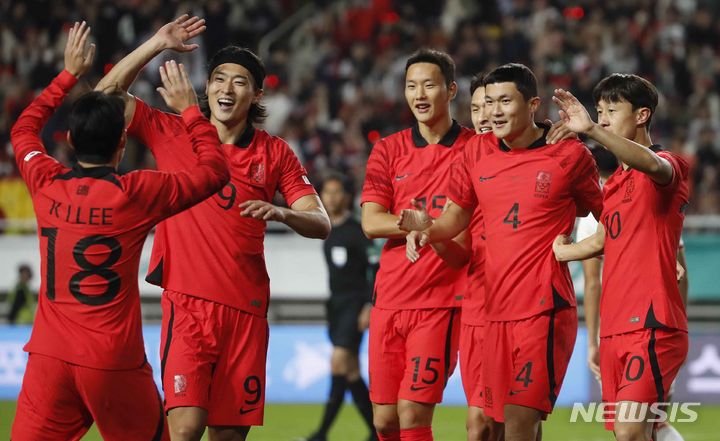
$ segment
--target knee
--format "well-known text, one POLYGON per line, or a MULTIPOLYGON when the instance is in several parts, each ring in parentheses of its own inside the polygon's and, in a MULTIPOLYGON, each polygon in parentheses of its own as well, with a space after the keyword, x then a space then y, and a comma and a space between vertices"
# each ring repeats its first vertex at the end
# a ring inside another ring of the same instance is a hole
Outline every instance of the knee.
POLYGON ((634 426, 616 425, 614 432, 615 434, 616 441, 647 441, 648 437, 646 436, 644 428, 634 426))
POLYGON ((410 428, 431 426, 434 405, 410 402, 402 403, 402 404, 398 406, 398 414, 400 422, 400 426, 403 428, 410 428))
POLYGON ((397 432, 400 430, 399 421, 395 418, 390 418, 384 415, 378 414, 376 412, 373 416, 373 424, 376 431, 382 434, 389 434, 397 432))
POLYGON ((199 441, 202 437, 205 430, 204 426, 187 421, 183 421, 170 425, 171 438, 175 441, 199 441))

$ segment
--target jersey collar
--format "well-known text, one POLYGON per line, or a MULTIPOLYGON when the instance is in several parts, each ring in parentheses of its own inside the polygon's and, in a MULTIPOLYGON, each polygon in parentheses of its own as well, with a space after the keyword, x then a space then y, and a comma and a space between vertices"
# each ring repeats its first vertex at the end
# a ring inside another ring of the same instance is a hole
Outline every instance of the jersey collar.
MULTIPOLYGON (((543 134, 526 148, 528 150, 539 148, 547 145, 546 137, 550 129, 550 126, 544 123, 535 122, 537 126, 543 129, 543 134)), ((508 147, 502 139, 498 139, 499 147, 502 151, 507 152, 513 151, 509 146, 508 147)))
MULTIPOLYGON (((451 127, 438 143, 440 145, 450 148, 454 144, 461 132, 461 127, 454 119, 451 127)), ((412 134, 412 139, 415 147, 421 148, 425 147, 429 144, 420 133, 418 124, 416 120, 411 130, 412 134)))
POLYGON ((653 144, 648 148, 652 151, 656 153, 664 150, 662 146, 659 144, 653 144))
POLYGON ((236 141, 234 145, 241 148, 247 148, 251 143, 254 137, 255 130, 252 124, 248 122, 248 124, 246 128, 241 135, 236 141))
POLYGON ((121 188, 122 187, 117 177, 117 170, 114 168, 109 166, 91 167, 85 168, 76 163, 69 172, 55 176, 53 179, 64 180, 68 180, 74 178, 86 178, 86 177, 108 181, 121 188))

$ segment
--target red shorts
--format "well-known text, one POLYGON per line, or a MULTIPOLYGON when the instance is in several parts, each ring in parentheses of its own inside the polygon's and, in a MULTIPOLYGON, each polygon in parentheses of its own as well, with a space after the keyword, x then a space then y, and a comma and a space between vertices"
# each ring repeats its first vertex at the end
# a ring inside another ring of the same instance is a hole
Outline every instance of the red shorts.
POLYGON ((245 426, 262 425, 264 412, 266 360, 269 333, 267 319, 244 312, 222 304, 167 290, 162 297, 161 367, 166 411, 179 407, 200 407, 208 411, 207 426, 245 426))
MULTIPOLYGON (((659 329, 644 329, 600 338, 600 361, 602 396, 603 402, 612 403, 627 401, 643 403, 667 402, 669 390, 688 353, 688 334, 683 331, 661 328, 659 329)), ((605 423, 607 430, 613 430, 614 426, 612 419, 605 423)))
POLYGON ((459 346, 460 356, 460 369, 464 391, 468 405, 481 408, 484 406, 484 385, 482 379, 482 369, 483 359, 489 356, 484 351, 484 341, 486 329, 485 325, 478 326, 462 323, 461 325, 459 346))
POLYGON ((551 413, 560 390, 573 350, 577 332, 577 314, 575 308, 566 308, 558 310, 550 310, 522 320, 499 322, 488 322, 485 337, 485 348, 493 348, 493 355, 485 359, 483 365, 483 380, 485 384, 485 392, 484 413, 499 422, 504 422, 504 406, 510 404, 533 408, 541 411, 547 414, 551 413))
POLYGON ((147 362, 137 369, 125 370, 104 370, 74 365, 58 359, 31 352, 27 364, 10 439, 17 441, 57 441, 80 440, 94 422, 104 440, 170 440, 159 394, 153 380, 151 367, 147 362))
POLYGON ((387 310, 374 307, 371 312, 369 346, 370 400, 378 404, 395 404, 400 399, 424 403, 441 403, 445 386, 457 363, 457 352, 459 336, 460 308, 399 310, 387 310))

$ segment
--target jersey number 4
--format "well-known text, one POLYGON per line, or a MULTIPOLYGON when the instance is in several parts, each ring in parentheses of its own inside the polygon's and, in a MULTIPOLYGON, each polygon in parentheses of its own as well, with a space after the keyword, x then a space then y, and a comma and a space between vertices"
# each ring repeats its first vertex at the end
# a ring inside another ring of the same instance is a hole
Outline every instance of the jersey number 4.
POLYGON ((519 203, 515 202, 506 216, 503 221, 504 224, 510 224, 516 230, 521 223, 523 222, 519 220, 519 203))
MULTIPOLYGON (((72 274, 69 284, 69 289, 73 296, 81 303, 92 306, 104 305, 112 301, 120 291, 120 275, 109 268, 120 260, 122 248, 117 239, 111 237, 99 235, 94 235, 80 239, 73 248, 73 257, 78 266, 84 270, 72 274), (101 295, 89 296, 81 292, 81 282, 91 276, 97 276, 107 281, 106 291, 101 295), (87 249, 96 245, 107 247, 110 251, 105 260, 99 263, 92 263, 85 255, 87 249)), ((56 241, 58 234, 58 228, 41 228, 41 235, 48 238, 47 252, 46 295, 49 300, 54 301, 56 293, 55 278, 56 241)))

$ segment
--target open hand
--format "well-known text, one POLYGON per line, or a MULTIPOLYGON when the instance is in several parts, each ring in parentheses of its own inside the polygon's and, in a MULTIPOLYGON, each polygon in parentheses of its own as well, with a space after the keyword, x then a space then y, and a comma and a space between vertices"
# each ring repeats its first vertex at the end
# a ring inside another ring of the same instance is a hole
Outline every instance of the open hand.
POLYGON ((157 90, 161 95, 168 107, 179 113, 192 106, 198 103, 197 96, 193 88, 183 64, 178 64, 173 60, 167 62, 159 68, 162 83, 162 87, 158 87, 157 90))
POLYGON ((92 65, 95 52, 95 44, 87 45, 87 41, 90 34, 90 28, 84 20, 82 23, 75 22, 69 32, 64 54, 64 69, 76 77, 79 78, 86 73, 92 65))
POLYGON ((561 121, 568 130, 577 133, 585 133, 592 129, 594 124, 589 114, 583 105, 571 93, 561 89, 555 89, 552 99, 559 108, 559 112, 561 121))
POLYGON ((173 21, 166 24, 158 30, 152 38, 156 40, 165 49, 171 49, 180 52, 188 52, 198 48, 199 44, 186 44, 185 42, 203 33, 206 29, 205 20, 195 16, 191 17, 186 13, 173 21))
POLYGON ((547 134, 546 139, 547 144, 554 144, 561 141, 568 139, 577 139, 577 134, 569 129, 565 124, 561 121, 554 123, 549 119, 547 119, 543 122, 551 126, 547 134))
POLYGON ((427 211, 416 199, 412 199, 411 204, 415 209, 407 209, 401 210, 397 224, 400 229, 404 231, 422 231, 432 226, 432 219, 427 211))

